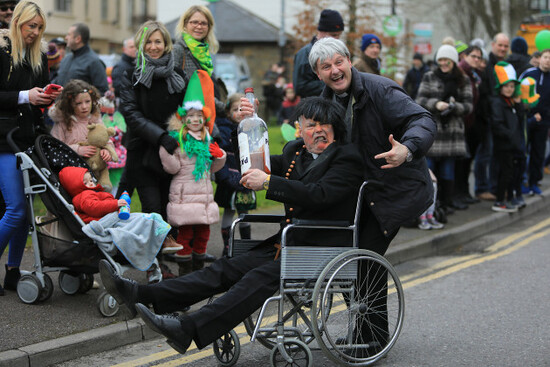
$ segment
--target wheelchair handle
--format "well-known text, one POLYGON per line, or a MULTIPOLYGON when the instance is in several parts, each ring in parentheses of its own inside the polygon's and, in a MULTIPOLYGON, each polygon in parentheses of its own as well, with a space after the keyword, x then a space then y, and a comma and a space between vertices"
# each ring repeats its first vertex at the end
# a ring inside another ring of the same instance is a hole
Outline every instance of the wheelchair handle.
POLYGON ((8 132, 7 137, 7 142, 8 144, 14 152, 14 153, 18 153, 22 151, 14 141, 13 138, 13 134, 20 129, 18 128, 20 127, 16 127, 14 128, 8 132))

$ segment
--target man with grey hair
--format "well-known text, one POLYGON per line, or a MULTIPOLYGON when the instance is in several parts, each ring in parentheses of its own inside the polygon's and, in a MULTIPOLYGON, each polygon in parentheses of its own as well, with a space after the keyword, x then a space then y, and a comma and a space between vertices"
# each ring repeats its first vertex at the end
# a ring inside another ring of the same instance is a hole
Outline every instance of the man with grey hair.
MULTIPOLYGON (((436 133, 436 126, 430 114, 411 99, 399 85, 387 78, 372 74, 362 73, 352 67, 349 50, 342 41, 331 38, 324 38, 314 44, 309 55, 309 64, 318 77, 326 85, 322 93, 322 97, 336 101, 346 109, 345 121, 348 129, 348 138, 361 149, 364 162, 364 179, 381 183, 380 188, 366 193, 362 208, 360 224, 359 244, 361 248, 371 250, 383 255, 402 224, 419 216, 430 206, 434 199, 434 192, 426 161, 424 157, 432 144, 436 133)), ((371 355, 386 345, 388 336, 388 327, 385 315, 386 303, 383 296, 380 302, 373 302, 372 308, 381 311, 369 317, 371 322, 378 326, 369 328, 365 323, 357 322, 354 337, 361 338, 368 347, 362 351, 357 351, 361 355, 371 355)), ((380 293, 388 291, 384 284, 371 285, 378 288, 380 293)))
POLYGON ((52 82, 63 86, 73 79, 80 79, 94 86, 103 94, 109 90, 105 66, 94 51, 89 46, 90 32, 88 26, 82 23, 76 23, 69 28, 66 38, 67 46, 72 52, 64 57, 60 65, 57 77, 52 82))
POLYGON ((121 58, 117 64, 113 68, 111 76, 116 97, 119 97, 119 94, 121 86, 121 81, 123 76, 125 72, 128 72, 127 76, 131 76, 135 66, 136 50, 135 43, 133 38, 128 38, 123 41, 123 45, 122 49, 123 53, 121 58))

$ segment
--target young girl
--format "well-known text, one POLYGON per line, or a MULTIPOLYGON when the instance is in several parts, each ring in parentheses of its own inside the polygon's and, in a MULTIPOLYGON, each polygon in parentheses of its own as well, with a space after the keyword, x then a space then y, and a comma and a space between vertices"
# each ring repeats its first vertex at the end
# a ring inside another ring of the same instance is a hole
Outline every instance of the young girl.
MULTIPOLYGON (((59 99, 54 106, 47 112, 54 123, 51 133, 54 137, 68 145, 82 157, 88 158, 95 154, 96 147, 92 146, 83 146, 78 144, 87 139, 88 130, 87 125, 92 124, 103 124, 101 119, 100 110, 98 102, 100 95, 96 88, 81 80, 74 79, 70 81, 64 89, 59 99)), ((111 155, 105 148, 100 151, 101 158, 107 162, 112 160, 111 155)))
MULTIPOLYGON (((242 210, 235 207, 232 203, 234 196, 236 192, 251 193, 252 191, 245 188, 239 183, 241 176, 235 155, 231 139, 232 134, 236 134, 237 127, 241 120, 237 113, 240 105, 240 100, 244 95, 236 92, 229 97, 225 111, 227 118, 216 118, 216 124, 219 130, 221 141, 220 146, 227 154, 227 158, 224 167, 215 174, 217 187, 214 199, 218 205, 224 208, 221 226, 221 232, 224 244, 223 256, 227 255, 230 229, 236 210, 239 214, 246 214, 249 210, 242 210)), ((246 239, 250 239, 250 223, 239 226, 241 238, 246 239)))
POLYGON ((209 225, 219 220, 219 209, 213 198, 213 188, 210 180, 211 172, 215 172, 222 168, 225 162, 226 154, 216 143, 212 143, 212 139, 205 123, 210 122, 211 112, 209 108, 205 106, 203 92, 197 71, 192 75, 187 88, 183 104, 168 122, 168 131, 179 143, 179 147, 169 153, 162 145, 159 153, 163 168, 168 173, 175 176, 171 180, 167 212, 168 222, 173 226, 179 227, 177 242, 185 247, 174 255, 179 261, 179 276, 183 275, 203 267, 207 244, 210 234, 210 229, 209 225))

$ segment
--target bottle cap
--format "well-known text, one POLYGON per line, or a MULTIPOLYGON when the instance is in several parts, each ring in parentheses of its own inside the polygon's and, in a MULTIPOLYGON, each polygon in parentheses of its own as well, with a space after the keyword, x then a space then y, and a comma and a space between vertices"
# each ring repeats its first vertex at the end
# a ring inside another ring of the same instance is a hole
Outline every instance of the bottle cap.
POLYGON ((251 87, 249 87, 244 90, 245 94, 248 93, 254 93, 254 89, 251 87))

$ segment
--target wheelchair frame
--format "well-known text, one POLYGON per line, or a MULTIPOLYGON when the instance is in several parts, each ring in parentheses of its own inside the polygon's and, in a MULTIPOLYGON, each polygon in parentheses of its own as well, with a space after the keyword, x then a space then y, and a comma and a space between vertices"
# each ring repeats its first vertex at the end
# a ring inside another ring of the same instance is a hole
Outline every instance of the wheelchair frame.
MULTIPOLYGON (((402 328, 405 304, 403 290, 395 269, 384 257, 370 251, 358 248, 358 226, 364 193, 369 187, 377 185, 365 181, 360 189, 353 224, 325 221, 295 220, 283 229, 281 239, 281 270, 279 294, 266 299, 260 311, 255 324, 252 316, 243 321, 252 341, 258 340, 261 344, 271 349, 270 366, 285 365, 313 366, 310 344, 315 341, 326 357, 342 366, 363 366, 370 365, 386 355, 395 343, 402 328), (352 247, 286 246, 290 231, 312 229, 352 231, 352 247), (369 319, 379 312, 374 305, 377 300, 387 302, 388 276, 390 281, 393 306, 391 317, 388 311, 381 313, 383 319, 391 324, 386 337, 383 331, 378 330, 369 319), (363 331, 366 323, 372 335, 384 335, 379 342, 368 344, 354 335, 354 329, 359 322, 363 331), (278 303, 277 320, 274 325, 262 326, 270 303, 278 303), (373 283, 383 288, 371 294, 373 283), (290 310, 285 312, 285 301, 290 303, 290 310), (342 298, 338 305, 334 300, 338 297, 342 298), (375 272, 375 279, 370 279, 371 272, 375 272), (363 275, 360 280, 359 269, 363 275), (365 294, 360 296, 361 288, 365 294), (309 312, 303 308, 310 308, 309 312)), ((242 223, 281 223, 284 217, 277 215, 244 215, 233 222, 230 235, 229 256, 235 256, 253 248, 259 242, 252 240, 234 240, 235 229, 242 223)), ((220 366, 231 366, 236 363, 240 353, 239 339, 236 332, 232 331, 214 343, 213 347, 220 366)))

